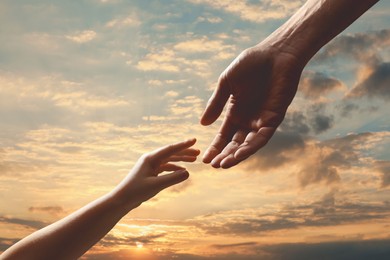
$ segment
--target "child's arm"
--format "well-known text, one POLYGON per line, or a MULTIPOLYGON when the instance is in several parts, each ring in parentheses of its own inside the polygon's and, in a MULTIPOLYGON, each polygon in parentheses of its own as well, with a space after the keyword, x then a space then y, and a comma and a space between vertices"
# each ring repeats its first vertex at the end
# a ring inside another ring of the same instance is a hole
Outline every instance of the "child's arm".
POLYGON ((172 163, 180 161, 189 162, 194 162, 201 151, 189 147, 195 145, 196 139, 191 139, 186 141, 166 146, 147 154, 143 155, 126 177, 113 191, 94 201, 68 216, 28 236, 17 243, 4 252, 0 259, 76 259, 82 255, 110 231, 118 221, 130 211, 154 196, 162 190, 166 188, 181 182, 187 179, 189 175, 185 169, 172 163), (158 175, 165 171, 171 171, 173 172, 165 175, 158 175))

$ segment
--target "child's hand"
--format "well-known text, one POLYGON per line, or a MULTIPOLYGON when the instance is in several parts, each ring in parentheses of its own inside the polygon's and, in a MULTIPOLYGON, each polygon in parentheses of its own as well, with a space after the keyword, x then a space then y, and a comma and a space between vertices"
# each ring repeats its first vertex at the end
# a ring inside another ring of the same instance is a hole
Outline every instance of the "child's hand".
POLYGON ((115 190, 116 197, 119 199, 118 203, 123 203, 127 210, 137 207, 143 202, 146 201, 154 196, 162 190, 166 188, 179 183, 185 180, 190 176, 186 169, 171 162, 194 162, 199 154, 201 152, 197 149, 189 148, 195 144, 196 139, 191 139, 189 140, 165 146, 149 153, 145 154, 138 160, 136 164, 123 181, 118 186, 115 190), (162 173, 170 170, 171 173, 162 175, 162 173))
POLYGON ((113 191, 88 204, 70 215, 26 237, 14 245, 3 254, 0 258, 9 259, 77 259, 111 230, 118 221, 132 209, 138 206, 143 202, 151 198, 162 190, 168 187, 181 182, 188 178, 189 174, 184 168, 176 165, 170 162, 194 162, 201 151, 189 147, 195 144, 196 139, 191 139, 186 141, 164 147, 142 156, 128 175, 113 191), (165 175, 159 175, 165 171, 173 172, 165 175))

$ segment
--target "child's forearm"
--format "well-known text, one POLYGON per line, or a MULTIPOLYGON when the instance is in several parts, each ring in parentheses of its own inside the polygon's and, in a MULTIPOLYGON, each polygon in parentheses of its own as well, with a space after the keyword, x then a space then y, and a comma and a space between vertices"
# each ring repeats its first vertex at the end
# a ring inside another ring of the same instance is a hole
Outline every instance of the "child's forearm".
POLYGON ((377 2, 380 0, 363 0, 359 1, 353 0, 308 0, 286 23, 279 28, 264 41, 278 48, 284 52, 290 53, 297 57, 305 64, 310 60, 318 50, 346 28, 377 2))
POLYGON ((108 233, 123 216, 131 209, 129 204, 125 205, 118 192, 112 192, 90 203, 77 211, 66 217, 28 236, 17 243, 8 250, 3 253, 2 259, 59 259, 76 259, 82 255, 97 242, 108 233))
POLYGON ((119 185, 111 192, 92 202, 68 216, 28 236, 12 246, 1 255, 1 259, 29 260, 56 259, 76 259, 82 255, 91 247, 108 233, 122 217, 145 201, 153 197, 162 190, 186 180, 189 176, 188 172, 182 167, 174 164, 173 162, 191 162, 195 161, 200 152, 198 149, 189 148, 195 144, 196 139, 190 139, 185 141, 163 147, 141 157, 133 168, 119 185), (162 172, 171 172, 160 176, 162 172))

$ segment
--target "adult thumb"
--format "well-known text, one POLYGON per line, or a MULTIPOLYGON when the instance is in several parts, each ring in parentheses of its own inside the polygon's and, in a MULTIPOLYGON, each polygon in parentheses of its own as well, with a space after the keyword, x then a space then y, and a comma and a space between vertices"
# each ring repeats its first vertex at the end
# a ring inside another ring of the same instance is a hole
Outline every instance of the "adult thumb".
POLYGON ((213 123, 220 115, 230 95, 230 89, 227 82, 226 77, 220 77, 216 88, 208 102, 204 111, 201 117, 200 123, 203 125, 209 125, 213 123))

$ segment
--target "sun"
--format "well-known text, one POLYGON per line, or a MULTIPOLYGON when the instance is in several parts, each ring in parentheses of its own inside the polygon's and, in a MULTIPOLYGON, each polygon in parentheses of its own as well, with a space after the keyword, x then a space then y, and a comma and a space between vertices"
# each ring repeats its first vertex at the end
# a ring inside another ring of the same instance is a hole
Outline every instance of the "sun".
POLYGON ((140 249, 143 248, 143 243, 139 242, 136 242, 136 247, 140 249))

